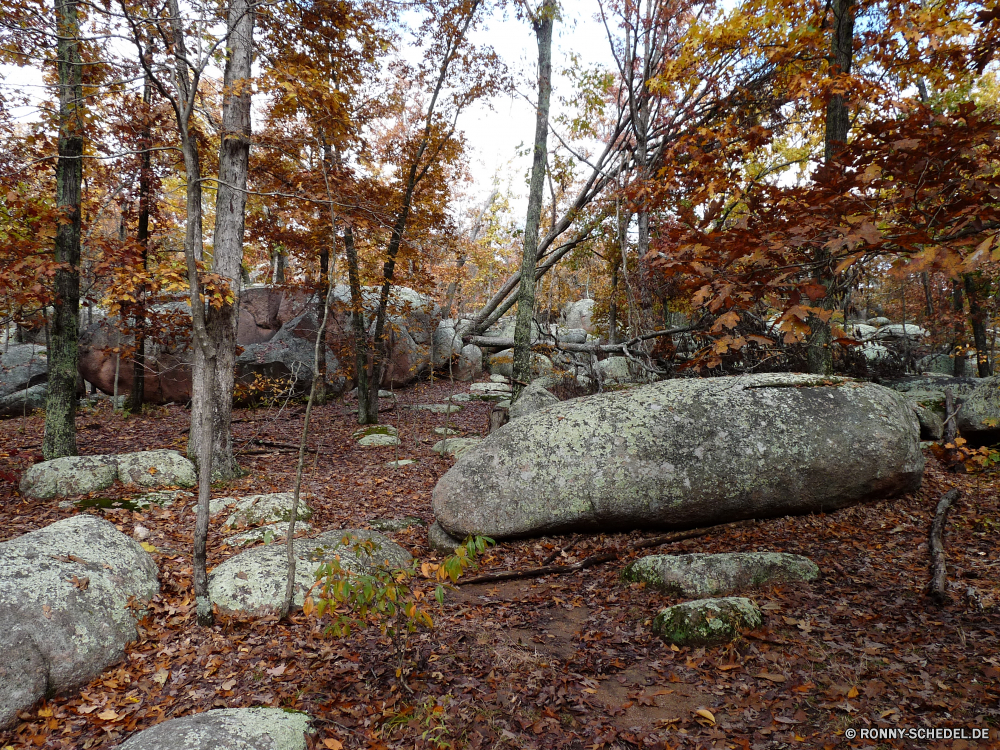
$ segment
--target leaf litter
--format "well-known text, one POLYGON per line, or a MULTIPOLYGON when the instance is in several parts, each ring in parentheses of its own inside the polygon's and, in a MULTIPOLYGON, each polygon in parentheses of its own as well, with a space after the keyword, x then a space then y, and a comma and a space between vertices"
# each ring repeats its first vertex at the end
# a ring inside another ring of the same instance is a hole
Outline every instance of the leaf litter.
MULTIPOLYGON (((432 630, 414 632, 399 680, 392 643, 375 629, 357 631, 344 640, 327 637, 320 622, 297 611, 284 623, 275 617, 219 616, 213 628, 197 628, 191 586, 192 500, 137 511, 104 503, 81 509, 25 500, 16 493, 19 475, 40 457, 42 417, 0 421, 0 542, 82 511, 109 519, 126 534, 141 524, 160 569, 160 587, 124 660, 80 689, 41 700, 0 736, 0 748, 107 748, 163 720, 221 707, 274 706, 306 711, 315 718, 309 748, 831 748, 845 745, 844 730, 874 727, 979 727, 1000 737, 1000 675, 997 475, 951 475, 929 456, 922 490, 911 496, 826 514, 765 520, 652 549, 634 550, 657 532, 544 538, 505 543, 490 551, 478 573, 579 562, 595 554, 621 552, 621 559, 563 575, 467 586, 449 593, 432 630), (820 565, 821 577, 812 583, 769 588, 751 594, 765 615, 764 625, 734 643, 710 649, 666 645, 648 632, 653 615, 678 599, 618 579, 620 568, 637 554, 759 550, 804 554, 820 565), (955 485, 963 493, 949 520, 947 550, 952 602, 939 609, 923 594, 928 580, 927 534, 938 497, 955 485)), ((417 403, 442 403, 455 388, 442 381, 399 391, 399 404, 379 417, 398 428, 402 444, 397 448, 361 449, 350 435, 357 428, 348 401, 317 407, 302 491, 311 493, 316 529, 362 527, 375 520, 411 516, 431 524, 430 490, 454 461, 433 454, 434 428, 448 426, 467 436, 484 434, 490 403, 471 401, 450 417, 407 408, 417 403), (398 457, 420 460, 399 470, 385 465, 398 457)), ((215 497, 291 490, 297 445, 305 409, 289 403, 280 409, 234 410, 234 441, 247 476, 212 489, 215 497)), ((79 415, 81 453, 96 454, 162 448, 184 449, 189 413, 178 406, 155 407, 127 419, 104 404, 79 415)), ((390 535, 420 559, 441 558, 427 547, 425 526, 415 525, 390 535)), ((996 742, 881 740, 882 747, 983 748, 996 742)), ((242 550, 222 546, 224 514, 211 523, 209 567, 242 550)), ((128 500, 135 488, 115 487, 101 495, 128 500)))

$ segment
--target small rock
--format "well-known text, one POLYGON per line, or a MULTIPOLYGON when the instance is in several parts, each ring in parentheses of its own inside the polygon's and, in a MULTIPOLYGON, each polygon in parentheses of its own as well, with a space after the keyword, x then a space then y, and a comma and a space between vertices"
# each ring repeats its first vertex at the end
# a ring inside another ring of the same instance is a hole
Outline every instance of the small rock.
POLYGON ((392 468, 402 468, 409 465, 417 463, 417 460, 413 459, 398 459, 400 460, 386 462, 385 466, 392 468))
POLYGON ((117 455, 118 477, 122 483, 152 488, 171 486, 192 487, 197 484, 197 474, 193 463, 177 451, 169 450, 155 450, 117 455))
POLYGON ((726 597, 686 602, 663 609, 655 617, 652 626, 653 631, 667 642, 677 645, 711 645, 734 640, 743 629, 753 629, 761 626, 762 618, 759 608, 750 600, 742 597, 726 597))
POLYGON ((398 436, 398 429, 392 425, 378 424, 366 425, 353 432, 352 437, 357 440, 373 435, 381 435, 398 436))
POLYGON ((391 447, 401 445, 400 439, 393 435, 376 433, 364 437, 358 441, 358 445, 362 447, 391 447))
POLYGON ((506 376, 498 374, 493 374, 489 376, 491 382, 496 383, 508 384, 509 380, 506 376))
POLYGON ((369 526, 376 531, 385 532, 399 532, 411 527, 425 524, 423 520, 412 516, 407 516, 400 518, 391 518, 373 519, 369 521, 369 526))
POLYGON ((410 407, 415 410, 422 410, 434 413, 456 413, 462 410, 462 406, 455 404, 422 404, 410 407))
POLYGON ((185 500, 194 497, 193 493, 182 490, 167 490, 163 491, 155 491, 136 497, 133 501, 140 507, 144 506, 157 505, 161 507, 169 507, 175 502, 185 500))
POLYGON ((132 537, 137 541, 141 542, 149 538, 151 533, 149 529, 141 525, 138 524, 134 526, 132 537))
POLYGON ((483 438, 456 438, 452 437, 438 442, 432 448, 433 451, 444 456, 453 456, 457 458, 467 451, 481 442, 483 438))
POLYGON ((457 435, 461 433, 457 430, 446 427, 434 427, 433 432, 438 435, 447 436, 457 435))
POLYGON ((60 496, 68 496, 84 494, 110 488, 118 477, 118 465, 113 455, 97 455, 95 456, 69 456, 41 462, 30 467, 24 474, 20 483, 20 494, 30 498, 44 500, 60 496))
POLYGON ((431 548, 439 552, 450 554, 454 553, 455 549, 462 545, 462 540, 455 538, 450 535, 441 527, 439 523, 435 522, 428 528, 428 543, 431 548))
MULTIPOLYGON (((294 492, 284 492, 250 496, 238 498, 233 513, 223 525, 228 529, 246 528, 281 522, 287 523, 290 519, 294 497, 294 492)), ((296 520, 307 521, 312 517, 312 510, 301 496, 296 515, 296 520)), ((234 498, 222 498, 221 500, 230 501, 234 498)))
MULTIPOLYGON (((224 540, 225 544, 231 547, 241 547, 260 542, 268 543, 285 539, 287 535, 288 521, 268 524, 246 531, 228 536, 224 540)), ((304 521, 296 521, 295 532, 311 533, 313 529, 312 525, 304 521)))
POLYGON ((281 708, 254 707, 233 709, 217 709, 165 721, 130 737, 118 750, 220 750, 225 747, 237 750, 307 750, 305 735, 312 732, 309 726, 311 718, 308 714, 281 708))
POLYGON ((451 395, 450 399, 453 402, 458 402, 462 403, 469 402, 473 398, 467 393, 459 393, 451 395))
POLYGON ((685 598, 723 596, 771 584, 814 580, 819 574, 819 568, 809 559, 798 555, 768 552, 710 554, 698 553, 682 555, 653 555, 644 557, 629 565, 623 572, 623 579, 644 582, 654 588, 685 598))
MULTIPOLYGON (((287 573, 287 560, 285 544, 270 544, 245 551, 232 557, 216 567, 210 576, 209 587, 211 600, 225 611, 249 611, 272 610, 280 607, 284 599, 287 573)), ((388 538, 376 532, 362 529, 350 529, 325 532, 316 537, 294 540, 293 547, 297 560, 296 569, 294 603, 301 606, 306 592, 315 582, 315 573, 322 563, 339 556, 342 568, 351 572, 365 574, 382 567, 394 568, 409 565, 412 559, 408 552, 388 538), (346 546, 341 543, 345 536, 361 541, 371 540, 378 546, 373 555, 355 551, 350 543, 346 546)))

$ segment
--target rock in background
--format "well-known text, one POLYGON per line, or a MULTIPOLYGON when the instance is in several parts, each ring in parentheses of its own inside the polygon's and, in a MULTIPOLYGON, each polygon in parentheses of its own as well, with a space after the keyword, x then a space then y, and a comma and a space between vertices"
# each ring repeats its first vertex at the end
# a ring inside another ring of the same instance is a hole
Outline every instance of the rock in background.
POLYGON ((253 707, 254 708, 217 709, 184 717, 171 719, 136 734, 119 746, 119 750, 307 750, 305 735, 310 732, 310 715, 300 712, 281 708, 253 707))

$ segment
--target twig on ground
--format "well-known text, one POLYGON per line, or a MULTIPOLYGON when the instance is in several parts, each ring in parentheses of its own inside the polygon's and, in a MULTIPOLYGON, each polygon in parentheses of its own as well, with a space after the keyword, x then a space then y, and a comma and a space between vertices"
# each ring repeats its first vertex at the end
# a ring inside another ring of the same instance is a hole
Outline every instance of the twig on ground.
POLYGON ((663 535, 629 545, 626 549, 618 549, 593 555, 577 563, 566 565, 543 565, 537 568, 521 569, 483 575, 459 581, 459 586, 538 577, 549 575, 561 575, 579 571, 607 562, 617 560, 634 550, 648 548, 704 536, 712 533, 751 524, 754 520, 745 520, 699 529, 694 529, 663 535))
POLYGON ((943 540, 947 515, 952 503, 961 496, 960 489, 954 488, 943 495, 938 502, 930 534, 929 545, 930 549, 932 577, 928 589, 928 594, 938 605, 945 605, 950 599, 947 593, 947 577, 946 560, 943 540))

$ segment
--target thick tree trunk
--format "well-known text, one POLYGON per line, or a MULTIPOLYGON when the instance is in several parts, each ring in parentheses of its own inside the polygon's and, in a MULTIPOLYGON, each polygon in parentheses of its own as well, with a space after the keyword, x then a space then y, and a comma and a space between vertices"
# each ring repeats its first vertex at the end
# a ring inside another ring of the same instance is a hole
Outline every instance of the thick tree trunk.
POLYGON ((54 278, 53 314, 48 354, 49 368, 43 453, 46 460, 77 454, 75 419, 78 376, 79 282, 83 134, 82 109, 84 104, 82 86, 82 65, 79 37, 79 19, 76 0, 61 0, 55 4, 57 36, 57 70, 59 85, 59 132, 56 177, 56 203, 65 220, 58 225, 55 243, 55 260, 61 265, 54 278))
MULTIPOLYGON (((192 427, 205 424, 199 410, 208 408, 212 423, 212 464, 214 477, 228 479, 239 475, 240 470, 233 454, 231 432, 231 417, 244 233, 247 176, 251 133, 251 87, 252 41, 254 18, 249 0, 231 0, 227 22, 229 52, 225 70, 218 186, 212 270, 228 280, 235 301, 218 308, 206 305, 206 329, 215 353, 214 376, 211 391, 213 397, 193 400, 192 427)), ((200 443, 206 436, 192 428, 190 450, 201 456, 200 443)))
POLYGON ((547 138, 552 79, 552 38, 556 7, 554 0, 544 0, 532 22, 536 37, 538 52, 538 96, 532 166, 523 247, 514 342, 513 373, 513 389, 512 400, 517 400, 524 384, 531 381, 531 326, 533 318, 535 297, 535 267, 537 255, 539 229, 547 156, 547 138))
MULTIPOLYGON (((144 115, 145 119, 141 133, 139 147, 142 151, 140 165, 137 241, 140 248, 140 259, 143 269, 147 267, 151 192, 152 188, 151 142, 150 107, 152 97, 152 85, 147 73, 145 79, 143 93, 144 115)), ((133 382, 129 405, 130 412, 136 413, 140 412, 144 399, 145 361, 145 300, 142 294, 134 308, 133 326, 135 331, 135 350, 133 362, 133 382)))
MULTIPOLYGON (((832 78, 850 75, 853 57, 854 0, 832 0, 833 26, 831 38, 830 73, 832 78)), ((846 144, 850 123, 850 116, 847 99, 843 93, 830 94, 827 106, 824 143, 825 148, 824 157, 827 164, 833 163, 846 144)), ((830 323, 813 314, 809 319, 811 332, 807 352, 807 370, 814 374, 831 374, 833 370, 830 323)), ((816 281, 827 289, 827 295, 820 303, 825 309, 831 309, 834 302, 830 293, 833 286, 832 269, 828 266, 826 250, 820 250, 816 255, 817 266, 814 273, 816 281)))

